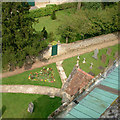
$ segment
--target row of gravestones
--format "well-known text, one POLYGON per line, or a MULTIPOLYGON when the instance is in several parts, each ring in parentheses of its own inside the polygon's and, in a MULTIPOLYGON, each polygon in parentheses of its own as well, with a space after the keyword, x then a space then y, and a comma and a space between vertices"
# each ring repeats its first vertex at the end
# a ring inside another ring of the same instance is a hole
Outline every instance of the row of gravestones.
MULTIPOLYGON (((98 58, 98 56, 99 50, 97 49, 94 50, 94 55, 92 57, 97 60, 98 58)), ((106 61, 107 56, 104 54, 102 54, 101 60, 104 64, 106 61)), ((109 48, 107 50, 107 55, 111 55, 112 50, 113 49, 109 48)), ((77 60, 77 67, 79 65, 79 61, 80 57, 78 55, 77 60)), ((108 66, 109 64, 110 66, 113 62, 112 58, 111 60, 110 58, 108 66)), ((118 56, 118 51, 117 51, 114 56, 114 58, 117 58, 118 56)), ((103 70, 104 70, 104 67, 100 66, 99 65, 98 69, 103 70)), ((90 64, 90 69, 94 68, 93 67, 93 63, 90 64)), ((86 59, 84 57, 83 62, 84 63, 86 63, 86 59)), ((90 72, 88 73, 94 76, 94 73, 90 72)))

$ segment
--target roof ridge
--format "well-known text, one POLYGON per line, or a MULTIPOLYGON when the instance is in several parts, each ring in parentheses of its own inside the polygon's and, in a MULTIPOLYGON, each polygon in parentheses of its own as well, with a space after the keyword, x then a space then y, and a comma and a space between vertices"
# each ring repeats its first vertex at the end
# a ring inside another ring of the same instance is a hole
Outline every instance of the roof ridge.
POLYGON ((88 76, 92 78, 93 78, 95 77, 91 75, 82 70, 83 69, 78 68, 77 70, 88 76))

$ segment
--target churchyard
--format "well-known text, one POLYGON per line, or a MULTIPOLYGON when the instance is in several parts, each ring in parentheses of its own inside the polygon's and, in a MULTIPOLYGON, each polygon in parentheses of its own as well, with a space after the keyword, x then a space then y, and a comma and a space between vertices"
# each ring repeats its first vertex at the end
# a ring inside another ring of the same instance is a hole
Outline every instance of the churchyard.
POLYGON ((30 94, 14 93, 3 93, 2 96, 2 111, 3 109, 2 113, 2 115, 3 113, 2 118, 47 118, 49 114, 59 107, 61 104, 61 98, 57 97, 53 98, 48 97, 50 96, 35 94, 30 94), (30 102, 33 102, 34 106, 33 111, 33 113, 31 113, 27 111, 28 107, 28 106, 30 102))
MULTIPOLYGON (((111 61, 113 62, 115 60, 116 56, 117 53, 118 55, 118 43, 117 45, 102 49, 98 50, 99 51, 97 55, 97 59, 96 59, 92 56, 94 56, 94 51, 89 53, 84 54, 79 56, 80 59, 79 60, 79 67, 84 71, 88 73, 91 72, 89 73, 93 73, 93 76, 96 76, 97 75, 105 69, 111 62, 111 61), (85 58, 85 63, 83 62, 84 60, 85 58), (93 65, 90 64, 92 63, 93 65), (92 65, 92 69, 91 67, 92 65)), ((72 72, 73 68, 77 63, 77 58, 78 56, 74 56, 76 57, 67 58, 69 59, 64 60, 63 65, 63 67, 67 76, 68 77, 71 72, 72 72)))
MULTIPOLYGON (((11 34, 13 38, 17 38, 14 41, 6 39, 9 35, 5 32, 6 35, 3 36, 3 71, 4 69, 8 72, 14 71, 16 68, 21 69, 23 66, 25 72, 11 76, 2 78, 2 82, 0 85, 5 86, 13 86, 14 88, 8 89, 7 93, 2 93, 2 106, 0 106, 0 111, 2 111, 2 118, 46 118, 62 104, 62 99, 60 95, 53 95, 54 92, 49 91, 50 89, 55 90, 53 89, 61 90, 62 86, 65 81, 72 71, 75 65, 78 64, 81 69, 86 72, 94 76, 98 75, 101 72, 109 65, 112 64, 118 55, 118 44, 107 48, 96 50, 91 52, 88 51, 84 54, 80 54, 79 57, 77 56, 66 59, 64 58, 62 62, 57 60, 51 64, 40 67, 35 69, 29 70, 25 69, 25 64, 30 62, 26 59, 29 58, 31 62, 29 69, 30 69, 35 61, 31 58, 36 58, 42 50, 44 51, 50 43, 55 44, 59 41, 60 43, 71 43, 79 40, 83 40, 89 38, 100 35, 115 32, 118 30, 117 25, 117 14, 113 11, 116 11, 117 5, 115 3, 115 7, 111 8, 107 7, 108 11, 101 8, 101 6, 98 2, 99 9, 95 8, 97 12, 94 14, 98 17, 98 21, 94 16, 92 16, 95 10, 91 10, 91 14, 88 14, 90 10, 89 5, 84 5, 79 14, 79 11, 76 6, 72 8, 66 5, 60 6, 64 9, 59 8, 58 10, 56 5, 55 7, 57 20, 51 19, 51 14, 49 14, 49 9, 53 9, 50 11, 54 12, 54 7, 43 8, 42 14, 39 14, 39 11, 36 11, 36 15, 38 17, 33 17, 35 14, 31 14, 29 21, 24 20, 24 24, 22 22, 20 26, 26 25, 26 29, 22 30, 23 28, 19 28, 17 32, 22 31, 20 34, 11 34), (13 94, 8 92, 15 88, 17 84, 19 90, 23 84, 24 87, 33 85, 37 91, 37 87, 44 88, 46 94, 35 93, 31 94, 32 88, 26 90, 29 90, 24 92, 24 88, 22 92, 17 92, 17 87, 13 94), (116 21, 106 21, 111 19, 114 15, 116 21), (61 62, 59 65, 58 67, 56 62, 61 62), (14 69, 10 71, 11 65, 14 69), (78 20, 81 20, 80 24, 78 24, 78 20), (41 30, 45 27, 46 31, 41 30), (87 19, 88 15, 91 20, 87 19), (39 21, 36 23, 34 19, 39 21), (71 23, 75 23, 71 27, 71 23), (108 16, 110 12, 112 15, 108 16), (74 18, 72 22, 71 17, 74 18), (26 32, 27 30, 32 33, 26 32), (100 17, 98 15, 100 11, 100 17), (5 44, 8 42, 11 44, 5 44), (93 23, 90 21, 93 20, 93 23), (30 22, 30 25, 27 24, 30 22), (99 22, 99 18, 101 22, 99 22), (46 34, 44 37, 44 33, 46 34), (35 35, 34 33, 35 28, 35 35), (25 38, 22 37, 25 36, 25 38)), ((19 14, 15 24, 19 21, 19 16, 22 20, 23 15, 24 12, 19 14)), ((3 25, 5 26, 7 18, 3 16, 3 25)), ((15 19, 14 14, 12 19, 7 26, 12 26, 11 22, 15 19)), ((9 8, 10 7, 15 5, 9 4, 9 8)), ((3 10, 3 15, 7 11, 3 10)), ((14 28, 14 32, 16 33, 16 28, 14 28)), ((5 3, 5 6, 2 8, 7 8, 5 3)), ((7 27, 4 29, 12 29, 7 27)))

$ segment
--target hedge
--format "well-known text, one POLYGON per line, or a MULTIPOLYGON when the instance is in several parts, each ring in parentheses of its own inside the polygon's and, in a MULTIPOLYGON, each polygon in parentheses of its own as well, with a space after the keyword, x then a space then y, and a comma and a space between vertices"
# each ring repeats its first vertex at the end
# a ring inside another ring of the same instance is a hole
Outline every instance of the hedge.
POLYGON ((47 5, 46 7, 37 9, 35 10, 30 10, 30 14, 29 12, 30 17, 36 18, 50 15, 54 12, 52 11, 65 10, 63 9, 73 8, 77 7, 77 2, 72 2, 74 3, 66 3, 57 5, 55 4, 47 5))

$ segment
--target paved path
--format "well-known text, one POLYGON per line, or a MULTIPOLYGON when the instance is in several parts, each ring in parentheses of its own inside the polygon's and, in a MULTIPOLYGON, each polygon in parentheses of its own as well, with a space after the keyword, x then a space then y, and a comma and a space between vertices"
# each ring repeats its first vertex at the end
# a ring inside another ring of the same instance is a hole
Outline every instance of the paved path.
POLYGON ((58 61, 57 63, 56 61, 56 66, 58 70, 62 83, 62 87, 67 79, 67 77, 64 70, 62 66, 62 62, 64 61, 58 61))
MULTIPOLYGON (((34 63, 31 69, 30 70, 44 66, 49 64, 54 63, 58 61, 59 61, 75 56, 80 55, 85 53, 90 52, 96 49, 96 48, 100 49, 115 45, 116 44, 118 44, 118 40, 114 40, 116 41, 105 42, 105 43, 98 44, 91 46, 89 46, 85 48, 79 49, 72 51, 71 51, 66 54, 64 54, 60 56, 54 57, 49 60, 48 61, 48 62, 39 61, 39 62, 34 63)), ((21 68, 19 69, 14 70, 16 71, 11 72, 7 72, 2 74, 2 77, 6 77, 21 73, 28 70, 24 70, 24 68, 21 68)))
POLYGON ((39 86, 31 85, 0 85, 0 89, 2 89, 2 91, 0 91, 0 92, 5 93, 21 93, 36 94, 40 94, 52 96, 60 96, 60 89, 52 87, 39 86))

